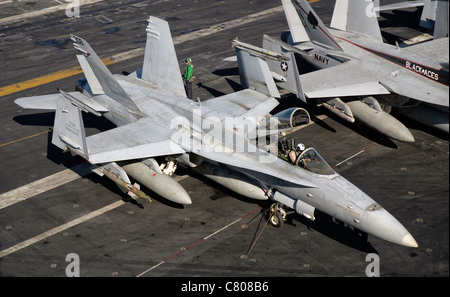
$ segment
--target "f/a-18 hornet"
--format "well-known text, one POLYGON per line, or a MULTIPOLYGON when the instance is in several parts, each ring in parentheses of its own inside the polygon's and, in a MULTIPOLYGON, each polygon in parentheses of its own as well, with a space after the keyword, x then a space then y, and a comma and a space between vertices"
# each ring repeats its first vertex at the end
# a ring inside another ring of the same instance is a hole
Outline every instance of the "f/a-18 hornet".
POLYGON ((307 98, 314 100, 339 116, 351 122, 358 120, 391 138, 402 141, 411 142, 415 140, 410 131, 398 120, 389 114, 392 108, 418 121, 444 132, 449 132, 449 52, 448 37, 436 39, 402 48, 398 45, 384 44, 372 0, 336 0, 330 28, 327 28, 306 0, 281 0, 290 30, 282 33, 280 41, 265 35, 262 48, 282 54, 292 50, 300 57, 298 65, 301 69, 305 60, 320 70, 286 77, 288 68, 297 66, 296 61, 278 63, 273 61, 268 62, 270 69, 285 78, 278 85, 296 94, 304 102, 307 98))
POLYGON ((152 16, 148 21, 147 36, 143 68, 129 75, 112 75, 86 41, 79 37, 71 35, 75 48, 79 52, 77 58, 87 79, 79 81, 79 91, 23 98, 17 99, 16 103, 25 108, 55 109, 56 113, 52 138, 52 143, 64 150, 69 150, 91 162, 93 171, 114 181, 123 191, 140 198, 149 199, 138 184, 132 184, 131 178, 164 198, 180 204, 192 204, 191 198, 183 187, 170 176, 179 161, 240 194, 259 200, 271 199, 286 207, 292 208, 299 213, 313 220, 316 208, 357 229, 394 243, 410 247, 417 247, 417 243, 405 227, 387 211, 359 189, 334 171, 312 147, 303 153, 309 160, 304 168, 289 163, 277 157, 277 153, 262 149, 265 140, 278 130, 279 122, 291 127, 310 120, 306 110, 295 108, 286 110, 272 117, 266 115, 278 105, 279 93, 265 61, 247 51, 236 49, 243 83, 248 89, 201 102, 191 101, 186 96, 168 22, 152 16), (105 117, 118 127, 87 137, 85 136, 82 111, 105 117))

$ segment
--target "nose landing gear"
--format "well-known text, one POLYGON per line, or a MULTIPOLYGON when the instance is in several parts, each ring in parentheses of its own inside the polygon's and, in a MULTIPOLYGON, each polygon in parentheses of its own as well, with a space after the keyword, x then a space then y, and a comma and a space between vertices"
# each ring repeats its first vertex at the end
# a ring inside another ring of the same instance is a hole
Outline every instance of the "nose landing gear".
POLYGON ((287 213, 283 206, 279 203, 275 203, 270 207, 269 216, 269 220, 270 224, 276 228, 280 228, 284 223, 286 219, 287 213))

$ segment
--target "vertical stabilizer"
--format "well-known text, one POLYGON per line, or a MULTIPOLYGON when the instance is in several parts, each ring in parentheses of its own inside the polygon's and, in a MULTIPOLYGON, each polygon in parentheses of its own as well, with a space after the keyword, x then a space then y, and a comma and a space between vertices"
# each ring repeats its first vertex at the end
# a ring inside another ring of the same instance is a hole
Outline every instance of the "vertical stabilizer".
POLYGON ((75 153, 85 158, 88 158, 88 151, 86 143, 86 138, 83 120, 82 117, 81 110, 62 95, 58 95, 53 132, 52 141, 53 144, 62 149, 68 148, 75 153))
POLYGON ((330 27, 336 29, 348 32, 366 35, 371 37, 381 42, 383 41, 380 30, 377 17, 375 10, 374 5, 372 0, 336 0, 336 1, 330 27))
POLYGON ((340 47, 337 42, 331 34, 318 16, 311 7, 306 0, 292 0, 293 5, 297 11, 299 17, 309 37, 310 41, 321 46, 341 51, 343 50, 340 47))
POLYGON ((142 79, 162 88, 172 91, 175 95, 185 97, 186 95, 176 54, 168 22, 161 19, 151 16, 148 21, 147 32, 147 40, 145 49, 144 62, 142 72, 142 79))
POLYGON ((307 41, 311 41, 310 40, 306 31, 298 15, 296 10, 291 1, 292 0, 282 0, 282 3, 286 18, 292 38, 292 39, 294 43, 298 43, 307 41))
POLYGON ((257 91, 268 96, 279 98, 280 96, 278 90, 266 61, 244 49, 236 47, 236 52, 242 87, 252 89, 257 91))
POLYGON ((449 2, 450 1, 446 0, 444 1, 438 1, 437 5, 436 16, 434 31, 434 39, 449 37, 449 2))
POLYGON ((295 57, 295 53, 283 47, 280 41, 276 40, 272 38, 267 35, 263 35, 263 48, 269 51, 274 52, 280 53, 288 57, 289 59, 285 61, 280 61, 268 59, 266 60, 270 70, 273 71, 285 79, 284 81, 277 82, 277 85, 293 93, 300 99, 305 102, 306 102, 305 96, 302 89, 300 81, 300 77, 295 57))
POLYGON ((71 35, 71 38, 74 42, 74 48, 82 54, 76 56, 82 68, 93 94, 96 95, 100 95, 105 94, 131 111, 139 112, 139 109, 131 99, 109 70, 90 46, 85 40, 75 35, 71 35))
POLYGON ((436 19, 437 1, 428 0, 424 0, 424 5, 421 16, 420 21, 420 26, 421 26, 428 29, 432 29, 434 25, 436 19))

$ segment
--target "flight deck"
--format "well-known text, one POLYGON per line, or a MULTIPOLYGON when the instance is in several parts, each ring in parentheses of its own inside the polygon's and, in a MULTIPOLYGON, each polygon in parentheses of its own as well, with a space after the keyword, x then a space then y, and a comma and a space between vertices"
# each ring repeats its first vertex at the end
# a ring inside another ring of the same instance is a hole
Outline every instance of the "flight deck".
MULTIPOLYGON (((168 20, 182 71, 185 58, 191 57, 196 77, 193 89, 194 103, 241 90, 237 63, 226 59, 236 54, 230 43, 236 36, 241 41, 261 47, 263 33, 277 38, 288 28, 280 1, 253 0, 193 1, 93 1, 75 8, 62 1, 0 1, 0 63, 3 74, 0 78, 0 230, 0 277, 65 277, 75 255, 79 258, 80 277, 246 277, 365 276, 375 254, 379 256, 381 277, 416 276, 449 276, 449 136, 402 117, 398 117, 413 134, 415 142, 409 143, 391 140, 358 123, 349 123, 320 107, 305 104, 285 91, 273 114, 288 107, 299 106, 309 110, 311 123, 293 130, 286 136, 317 150, 333 169, 369 195, 400 221, 416 239, 419 248, 409 248, 393 244, 369 235, 367 241, 326 214, 317 211, 315 222, 293 213, 279 229, 267 224, 266 210, 271 206, 271 201, 259 201, 240 196, 186 168, 179 167, 174 178, 186 189, 192 199, 192 205, 181 206, 151 194, 152 202, 131 200, 111 181, 91 173, 85 160, 63 152, 51 143, 54 111, 24 110, 14 103, 16 98, 55 93, 57 88, 72 92, 78 80, 83 78, 69 34, 75 34, 88 41, 113 73, 131 73, 142 66, 148 16, 152 15, 168 20)), ((409 10, 380 13, 380 25, 386 42, 418 40, 417 36, 428 38, 425 29, 418 27, 419 11, 409 10)), ((84 114, 87 136, 114 128, 107 120, 84 114)), ((329 24, 333 9, 333 0, 308 1, 325 23, 329 24)), ((398 1, 379 1, 384 4, 398 1)))

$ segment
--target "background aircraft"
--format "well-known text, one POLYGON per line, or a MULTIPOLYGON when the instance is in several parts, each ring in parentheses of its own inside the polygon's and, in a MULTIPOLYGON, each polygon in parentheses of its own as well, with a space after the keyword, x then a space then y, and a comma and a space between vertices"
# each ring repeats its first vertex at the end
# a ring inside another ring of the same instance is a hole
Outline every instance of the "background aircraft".
POLYGON ((344 119, 354 123, 355 118, 391 138, 403 141, 412 142, 414 138, 408 129, 389 113, 393 107, 412 118, 437 129, 449 133, 448 109, 449 103, 448 90, 448 37, 434 40, 404 48, 384 43, 382 37, 372 2, 353 0, 337 0, 330 27, 326 27, 308 3, 304 0, 282 0, 290 31, 282 32, 282 42, 264 35, 263 48, 283 54, 292 51, 301 59, 280 63, 268 62, 271 70, 286 78, 287 82, 278 82, 279 86, 297 94, 302 100, 313 99, 344 119), (305 60, 319 70, 300 75, 300 80, 293 76, 287 77, 286 69, 293 67, 302 67, 301 61, 305 60))

